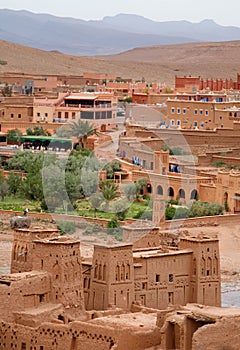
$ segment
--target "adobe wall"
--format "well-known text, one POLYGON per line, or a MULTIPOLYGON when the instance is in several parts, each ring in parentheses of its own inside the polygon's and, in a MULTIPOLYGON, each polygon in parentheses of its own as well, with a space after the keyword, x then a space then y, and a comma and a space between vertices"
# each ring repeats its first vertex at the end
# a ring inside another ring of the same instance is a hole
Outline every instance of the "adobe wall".
POLYGON ((234 152, 226 152, 226 156, 224 155, 208 153, 203 155, 199 155, 198 158, 198 165, 201 166, 209 166, 217 162, 222 162, 228 165, 240 165, 240 155, 239 157, 238 153, 236 157, 230 154, 234 152))
POLYGON ((216 323, 212 324, 208 324, 207 326, 199 328, 193 335, 192 342, 192 350, 206 349, 211 350, 221 349, 238 350, 240 342, 240 316, 229 318, 223 318, 219 319, 216 323))
POLYGON ((24 228, 22 229, 18 229, 14 231, 12 250, 11 269, 11 273, 29 271, 33 270, 34 244, 33 242, 35 239, 51 237, 56 237, 59 235, 59 231, 56 229, 29 228, 29 229, 24 228))
POLYGON ((160 333, 158 328, 153 324, 152 329, 143 330, 145 328, 133 329, 127 329, 127 326, 123 327, 116 327, 105 325, 76 321, 66 325, 65 324, 43 323, 39 328, 32 328, 10 323, 0 322, 0 350, 4 350, 12 348, 22 350, 28 350, 32 349, 43 350, 87 350, 110 350, 108 349, 124 350, 128 349, 135 350, 143 350, 151 346, 160 345, 160 333))
POLYGON ((18 311, 22 311, 27 308, 37 307, 41 305, 51 301, 51 279, 49 274, 45 272, 31 272, 23 274, 12 274, 4 276, 0 279, 0 314, 1 320, 10 321, 14 321, 14 312, 18 311))
MULTIPOLYGON (((217 202, 216 193, 216 186, 212 184, 200 184, 199 187, 199 199, 203 202, 207 202, 212 203, 217 202)), ((220 201, 219 204, 222 204, 220 201)))
POLYGON ((151 251, 149 251, 149 256, 145 256, 142 252, 134 252, 134 262, 135 266, 134 271, 134 278, 135 300, 151 308, 165 309, 170 305, 184 305, 191 301, 190 288, 191 267, 192 255, 192 251, 186 252, 170 252, 159 249, 159 253, 155 255, 151 256, 151 251))
POLYGON ((133 300, 134 291, 133 278, 133 267, 132 244, 126 244, 114 247, 100 246, 94 246, 94 251, 92 264, 93 268, 91 272, 91 278, 90 301, 88 309, 104 310, 111 306, 117 307, 129 310, 133 300))
POLYGON ((179 244, 179 249, 191 249, 193 253, 192 257, 191 268, 191 281, 190 285, 191 291, 191 302, 199 303, 204 305, 217 306, 221 306, 221 295, 220 272, 220 266, 219 243, 218 238, 210 237, 202 235, 202 237, 181 237, 179 244))
MULTIPOLYGON (((216 131, 208 130, 188 130, 180 129, 182 130, 168 129, 153 129, 145 130, 144 127, 139 126, 135 125, 126 125, 126 132, 127 136, 132 137, 139 137, 144 138, 151 137, 155 138, 157 137, 169 146, 170 148, 175 147, 181 147, 186 148, 186 143, 190 148, 193 153, 200 153, 209 149, 224 149, 235 148, 238 143, 239 134, 239 130, 237 125, 234 126, 234 129, 217 129, 216 131)), ((152 148, 150 144, 147 145, 152 148)))
POLYGON ((62 237, 54 238, 46 240, 35 240, 33 244, 32 269, 38 271, 46 271, 51 275, 52 279, 51 299, 53 303, 60 303, 64 306, 84 309, 84 300, 82 280, 82 270, 80 250, 80 242, 75 241, 64 236, 62 237))

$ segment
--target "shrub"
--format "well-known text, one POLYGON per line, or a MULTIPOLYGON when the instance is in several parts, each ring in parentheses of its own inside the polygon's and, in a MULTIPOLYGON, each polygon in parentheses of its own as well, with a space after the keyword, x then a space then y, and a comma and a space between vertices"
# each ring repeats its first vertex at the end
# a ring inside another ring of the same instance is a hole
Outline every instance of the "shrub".
POLYGON ((165 219, 168 220, 172 220, 174 217, 176 209, 173 207, 167 207, 165 211, 165 219))
POLYGON ((70 234, 74 233, 76 229, 75 224, 75 222, 69 221, 60 221, 58 222, 57 223, 57 227, 60 231, 60 233, 61 235, 66 234, 70 234))
POLYGON ((217 161, 212 164, 213 166, 218 168, 227 165, 222 161, 217 161))
POLYGON ((145 210, 141 217, 142 220, 152 220, 152 210, 148 208, 149 209, 145 210))
POLYGON ((179 219, 188 218, 189 214, 189 210, 188 208, 178 207, 180 208, 176 208, 175 215, 174 214, 174 219, 179 219))

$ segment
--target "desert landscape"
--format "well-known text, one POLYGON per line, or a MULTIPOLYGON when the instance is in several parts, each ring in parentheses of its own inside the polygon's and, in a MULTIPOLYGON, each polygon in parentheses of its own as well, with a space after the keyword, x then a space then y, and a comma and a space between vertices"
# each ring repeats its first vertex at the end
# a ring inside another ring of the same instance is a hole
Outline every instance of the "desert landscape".
POLYGON ((155 81, 164 83, 168 86, 173 87, 175 75, 182 76, 186 75, 201 76, 204 78, 235 78, 236 74, 240 71, 239 57, 240 53, 240 41, 236 41, 219 43, 195 43, 138 48, 115 55, 88 57, 72 56, 56 52, 45 51, 31 48, 0 40, 0 72, 19 72, 33 74, 57 74, 80 75, 84 72, 90 72, 113 74, 123 78, 131 78, 137 80, 155 81))

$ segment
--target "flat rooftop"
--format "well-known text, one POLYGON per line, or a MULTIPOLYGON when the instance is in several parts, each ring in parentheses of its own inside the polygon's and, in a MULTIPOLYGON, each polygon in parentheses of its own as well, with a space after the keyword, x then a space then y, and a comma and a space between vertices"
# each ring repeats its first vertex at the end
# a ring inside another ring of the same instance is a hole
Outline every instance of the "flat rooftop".
POLYGON ((157 314, 155 313, 147 314, 139 312, 137 313, 129 313, 118 315, 103 317, 97 318, 93 320, 89 321, 89 323, 97 324, 105 326, 109 326, 115 328, 116 328, 120 327, 124 329, 124 328, 140 331, 141 329, 145 331, 148 330, 153 330, 157 328, 156 326, 157 314))
POLYGON ((164 249, 159 248, 158 249, 147 251, 143 251, 133 252, 133 258, 143 258, 147 259, 148 258, 152 258, 162 256, 169 256, 187 254, 191 254, 193 250, 189 249, 179 250, 171 250, 163 248, 164 249))

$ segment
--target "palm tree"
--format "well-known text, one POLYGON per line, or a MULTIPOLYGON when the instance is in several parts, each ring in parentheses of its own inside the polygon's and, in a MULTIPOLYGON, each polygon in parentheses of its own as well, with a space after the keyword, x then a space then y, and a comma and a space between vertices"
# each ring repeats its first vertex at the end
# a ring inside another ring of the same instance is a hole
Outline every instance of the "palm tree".
POLYGON ((116 184, 111 180, 107 180, 105 181, 101 181, 99 185, 100 190, 105 200, 106 204, 105 211, 107 212, 109 211, 109 207, 110 201, 118 197, 118 192, 117 194, 118 189, 118 185, 116 184))
POLYGON ((73 136, 77 137, 82 148, 86 148, 87 140, 87 138, 91 135, 96 134, 96 127, 92 124, 91 124, 87 121, 82 121, 81 119, 77 119, 79 120, 75 122, 71 122, 70 126, 71 128, 72 136, 73 136))

